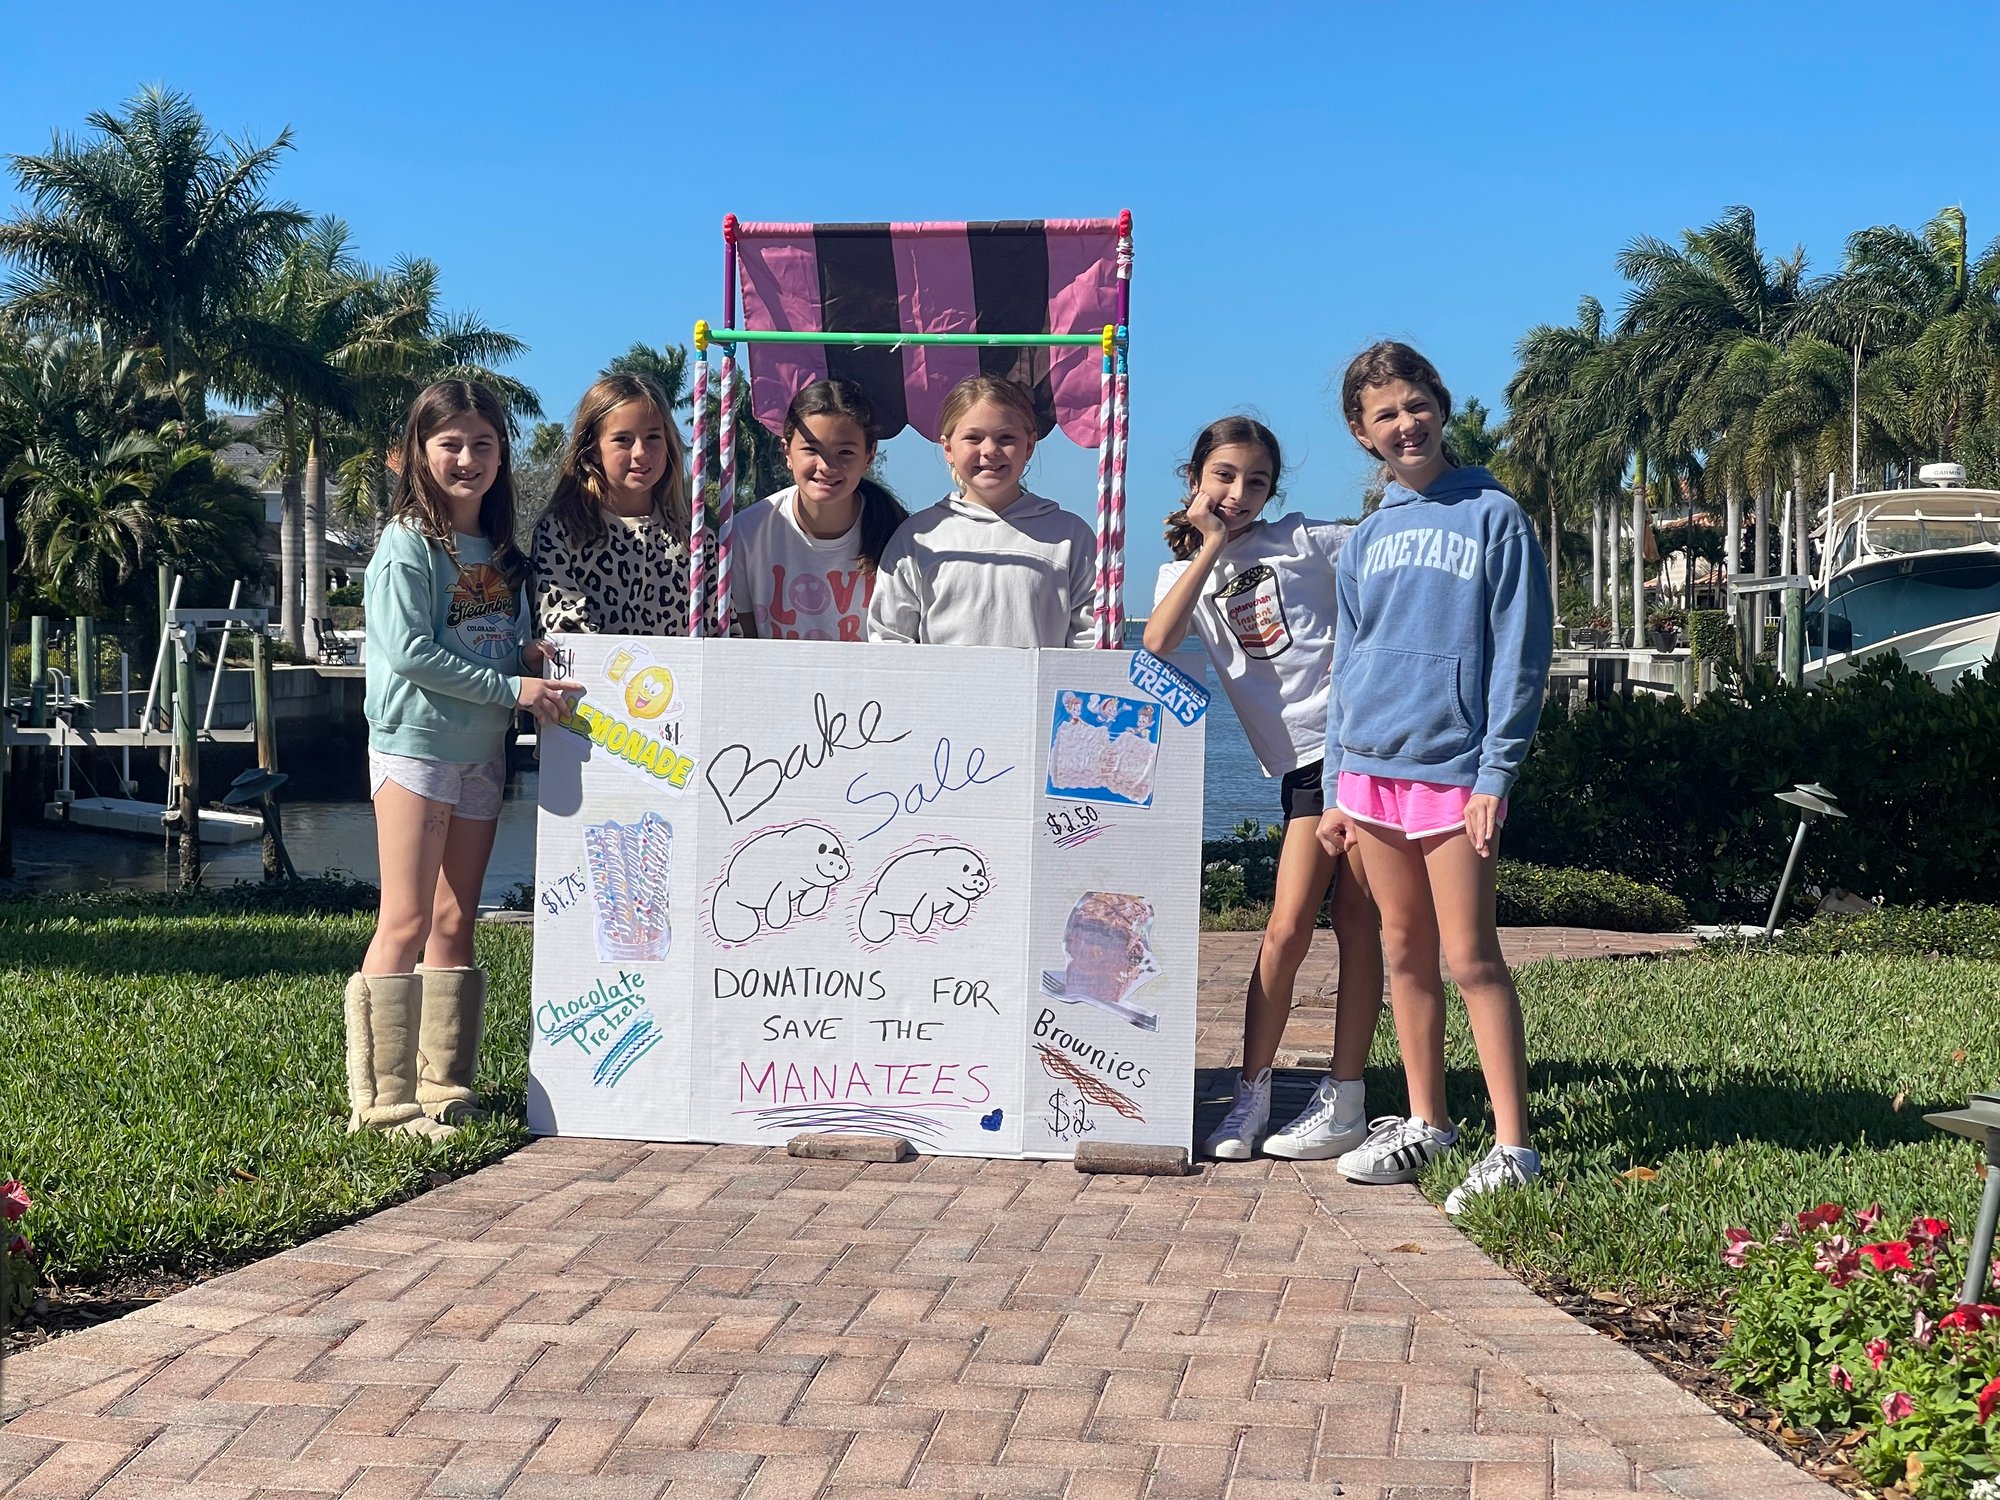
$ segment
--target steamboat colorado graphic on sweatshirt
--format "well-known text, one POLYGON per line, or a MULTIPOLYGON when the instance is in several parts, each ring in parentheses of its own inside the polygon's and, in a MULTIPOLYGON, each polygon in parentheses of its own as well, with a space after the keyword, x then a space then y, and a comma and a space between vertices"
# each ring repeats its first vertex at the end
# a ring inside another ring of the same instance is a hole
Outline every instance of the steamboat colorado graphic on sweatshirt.
MULTIPOLYGON (((1323 753, 1336 606, 1334 565, 1354 527, 1291 514, 1253 524, 1223 545, 1204 595, 1197 603, 1191 622, 1226 690, 1263 771, 1277 777, 1319 759, 1323 753)), ((1190 564, 1176 560, 1160 569, 1154 601, 1157 607, 1190 564)))

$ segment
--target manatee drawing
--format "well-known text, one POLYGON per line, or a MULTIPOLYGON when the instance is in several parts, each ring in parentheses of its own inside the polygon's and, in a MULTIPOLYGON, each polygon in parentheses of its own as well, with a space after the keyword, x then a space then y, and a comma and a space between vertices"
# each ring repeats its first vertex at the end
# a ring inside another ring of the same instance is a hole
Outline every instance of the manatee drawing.
POLYGON ((952 926, 965 920, 976 900, 988 892, 991 882, 981 855, 961 845, 919 849, 896 856, 881 869, 859 912, 858 931, 864 942, 881 943, 895 935, 897 918, 906 919, 913 934, 927 933, 937 922, 952 926))
POLYGON ((839 836, 824 826, 808 823, 761 833, 744 844, 731 859, 724 876, 713 892, 710 915, 713 932, 722 943, 748 942, 765 929, 782 930, 795 918, 816 916, 826 908, 832 887, 848 877, 852 868, 839 836))

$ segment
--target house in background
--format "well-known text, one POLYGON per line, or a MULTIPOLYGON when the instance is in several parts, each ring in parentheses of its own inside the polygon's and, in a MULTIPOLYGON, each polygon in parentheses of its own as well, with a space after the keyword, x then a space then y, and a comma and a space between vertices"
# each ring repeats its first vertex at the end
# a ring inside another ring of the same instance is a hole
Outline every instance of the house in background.
MULTIPOLYGON (((217 454, 217 461, 258 493, 264 505, 264 525, 260 545, 264 576, 255 580, 245 580, 245 606, 269 608, 272 616, 272 634, 277 635, 283 614, 279 583, 283 569, 282 531, 284 498, 277 476, 275 456, 254 442, 255 416, 228 414, 223 419, 239 436, 217 454)), ((332 473, 327 476, 325 566, 327 594, 350 583, 359 583, 373 546, 372 537, 339 524, 340 488, 332 473)), ((305 616, 302 573, 293 583, 303 651, 317 653, 319 646, 315 622, 305 616)))

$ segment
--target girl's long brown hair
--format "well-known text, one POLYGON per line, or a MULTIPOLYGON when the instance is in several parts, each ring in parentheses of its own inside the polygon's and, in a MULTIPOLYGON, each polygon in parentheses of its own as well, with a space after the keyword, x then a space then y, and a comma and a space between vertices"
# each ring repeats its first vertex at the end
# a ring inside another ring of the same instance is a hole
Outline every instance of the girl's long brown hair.
POLYGON ((609 488, 598 454, 604 421, 619 407, 634 402, 650 404, 658 414, 666 436, 668 463, 651 496, 655 512, 667 522, 670 532, 685 544, 690 534, 691 514, 686 485, 686 460, 682 439, 662 389, 649 377, 636 374, 613 374, 600 377, 585 393, 575 413, 556 483, 545 514, 553 514, 572 545, 582 549, 602 544, 608 532, 603 507, 609 488))
MULTIPOLYGON (((812 439, 803 424, 810 417, 837 416, 852 422, 862 434, 870 450, 871 464, 879 445, 879 429, 873 408, 859 384, 843 379, 823 379, 809 384, 791 401, 782 426, 781 439, 788 450, 794 436, 804 433, 809 447, 812 439)), ((860 508, 857 564, 866 575, 873 576, 889 540, 907 518, 907 511, 888 488, 871 477, 864 477, 856 487, 860 508)))
POLYGON ((514 532, 515 499, 511 473, 511 447, 506 416, 492 392, 477 382, 453 379, 434 382, 414 400, 404 424, 397 488, 391 506, 391 519, 402 519, 455 556, 450 506, 431 478, 424 447, 430 436, 450 420, 471 415, 485 421, 498 436, 499 468, 480 505, 479 531, 492 545, 491 563, 510 587, 518 586, 527 572, 527 561, 516 544, 514 532))
MULTIPOLYGON (((1278 439, 1264 423, 1247 415, 1230 415, 1210 423, 1195 439, 1188 461, 1176 469, 1191 499, 1210 455, 1218 447, 1234 445, 1259 446, 1267 452, 1272 468, 1272 489, 1266 505, 1278 497, 1283 465, 1278 439)), ((1200 550, 1201 534, 1188 520, 1185 506, 1168 515, 1164 534, 1170 551, 1176 559, 1192 559, 1200 550)))

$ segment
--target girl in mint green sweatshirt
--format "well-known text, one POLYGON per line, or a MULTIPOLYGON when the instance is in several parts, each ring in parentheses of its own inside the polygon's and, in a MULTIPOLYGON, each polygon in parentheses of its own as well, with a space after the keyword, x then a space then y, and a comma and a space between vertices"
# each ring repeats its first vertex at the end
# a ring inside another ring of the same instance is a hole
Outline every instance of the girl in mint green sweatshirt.
POLYGON ((368 639, 365 703, 382 898, 375 935, 345 994, 350 1126, 434 1137, 477 1115, 472 1083, 483 1020, 486 975, 473 961, 473 924, 504 789, 506 737, 517 709, 548 722, 581 684, 543 679, 523 588, 527 566, 512 537, 513 498, 506 420, 493 394, 475 383, 442 380, 420 394, 407 417, 393 514, 365 574, 364 605, 368 639))

